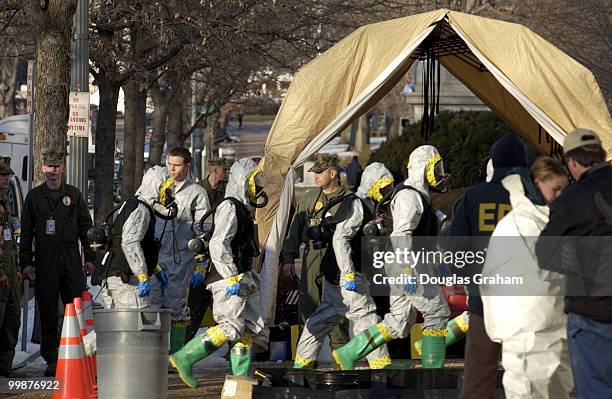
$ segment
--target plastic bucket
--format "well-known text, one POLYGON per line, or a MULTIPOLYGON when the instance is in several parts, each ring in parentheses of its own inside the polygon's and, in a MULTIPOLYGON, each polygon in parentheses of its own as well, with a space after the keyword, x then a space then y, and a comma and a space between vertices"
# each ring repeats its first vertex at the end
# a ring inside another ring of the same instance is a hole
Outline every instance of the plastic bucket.
POLYGON ((153 311, 145 309, 105 309, 94 311, 94 319, 97 338, 97 365, 98 391, 100 399, 112 399, 119 398, 142 399, 167 398, 168 338, 170 328, 170 310, 153 311))
POLYGON ((423 368, 442 368, 444 365, 446 350, 446 337, 442 336, 431 336, 423 335, 422 340, 422 364, 423 368))

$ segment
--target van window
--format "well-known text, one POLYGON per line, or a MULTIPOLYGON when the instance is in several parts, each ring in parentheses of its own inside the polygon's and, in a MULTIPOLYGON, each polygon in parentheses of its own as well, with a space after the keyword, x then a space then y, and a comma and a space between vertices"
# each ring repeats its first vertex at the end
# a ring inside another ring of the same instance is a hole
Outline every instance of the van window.
POLYGON ((28 181, 28 157, 27 155, 23 157, 22 166, 22 171, 21 180, 24 181, 28 181))

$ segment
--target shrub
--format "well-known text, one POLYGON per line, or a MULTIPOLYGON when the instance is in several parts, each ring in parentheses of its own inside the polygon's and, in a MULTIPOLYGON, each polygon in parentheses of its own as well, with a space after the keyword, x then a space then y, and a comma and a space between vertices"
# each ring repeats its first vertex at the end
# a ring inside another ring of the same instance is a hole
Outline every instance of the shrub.
POLYGON ((484 162, 489 156, 489 148, 496 140, 512 130, 495 113, 488 111, 470 111, 448 112, 444 111, 435 117, 434 130, 427 140, 421 136, 421 130, 420 123, 409 125, 403 131, 402 136, 388 140, 378 150, 371 154, 369 162, 382 162, 394 175, 397 182, 406 177, 408 159, 411 152, 420 145, 429 144, 434 146, 439 150, 444 162, 446 172, 452 175, 449 182, 452 187, 465 187, 478 183, 484 162))

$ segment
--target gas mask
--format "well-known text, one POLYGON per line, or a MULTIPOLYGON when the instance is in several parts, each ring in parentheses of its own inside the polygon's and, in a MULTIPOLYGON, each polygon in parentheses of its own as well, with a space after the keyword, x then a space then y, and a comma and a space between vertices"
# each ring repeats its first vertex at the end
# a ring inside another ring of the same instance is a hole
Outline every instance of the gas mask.
POLYGON ((205 220, 215 212, 217 208, 213 208, 207 212, 203 215, 199 222, 199 229, 200 233, 193 238, 189 240, 187 246, 189 250, 195 253, 194 257, 195 263, 200 263, 206 259, 209 259, 210 257, 209 243, 212 238, 213 234, 213 229, 211 228, 206 229, 204 225, 205 220))
POLYGON ((393 185, 394 181, 393 176, 388 176, 377 179, 367 191, 367 196, 373 200, 378 203, 393 190, 393 185))
POLYGON ((426 181, 430 188, 434 192, 443 193, 448 191, 448 178, 450 175, 445 174, 445 172, 442 158, 439 154, 435 154, 433 157, 428 160, 425 170, 426 181))
POLYGON ((323 216, 319 224, 308 227, 306 231, 307 236, 312 243, 312 247, 315 249, 324 249, 332 240, 336 224, 345 219, 349 215, 341 215, 337 213, 336 215, 326 217, 331 208, 343 202, 348 198, 354 198, 354 194, 348 194, 344 196, 332 198, 323 208, 319 213, 323 216))
POLYGON ((102 225, 94 225, 88 229, 86 234, 92 250, 97 251, 107 251, 112 245, 112 219, 114 214, 122 208, 123 204, 122 203, 112 208, 103 220, 102 225))
POLYGON ((363 228, 363 235, 368 238, 379 236, 383 236, 382 231, 384 230, 383 221, 383 217, 376 217, 366 224, 363 228))
POLYGON ((112 227, 105 223, 101 225, 95 225, 89 228, 87 232, 87 238, 90 244, 88 245, 95 251, 104 251, 108 249, 111 245, 111 228, 112 227))
POLYGON ((155 215, 160 218, 164 220, 169 220, 173 219, 177 216, 178 212, 178 206, 175 199, 174 195, 174 191, 173 187, 164 187, 163 190, 163 195, 161 192, 160 194, 158 203, 164 206, 165 209, 169 211, 168 213, 163 213, 158 210, 155 206, 153 207, 155 215))
POLYGON ((268 195, 264 190, 263 171, 259 168, 255 168, 249 175, 245 183, 245 192, 247 193, 247 197, 251 206, 255 208, 262 208, 266 206, 268 202, 268 195))
POLYGON ((330 228, 323 219, 319 225, 311 226, 307 228, 306 233, 309 239, 312 243, 313 249, 319 250, 325 248, 330 241, 332 237, 333 233, 330 228))
POLYGON ((189 250, 195 253, 194 259, 199 260, 206 258, 210 258, 209 244, 212 237, 212 231, 204 231, 188 241, 188 245, 187 246, 189 250))

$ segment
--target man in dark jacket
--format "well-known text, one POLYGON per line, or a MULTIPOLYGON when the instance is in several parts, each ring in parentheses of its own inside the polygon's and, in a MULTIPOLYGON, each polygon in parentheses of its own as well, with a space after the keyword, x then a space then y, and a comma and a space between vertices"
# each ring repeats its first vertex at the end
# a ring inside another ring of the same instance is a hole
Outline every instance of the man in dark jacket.
MULTIPOLYGON (((472 237, 469 242, 457 243, 466 239, 448 239, 449 250, 462 250, 479 251, 484 249, 497 224, 511 209, 509 194, 500 182, 512 168, 526 166, 526 158, 524 146, 516 134, 507 134, 495 142, 490 150, 494 172, 491 181, 475 186, 467 191, 454 209, 454 216, 448 236, 472 237)), ((483 306, 477 284, 473 284, 468 287, 469 295, 468 310, 470 314, 469 329, 467 335, 465 355, 464 382, 460 397, 465 399, 478 398, 495 398, 497 367, 501 345, 492 341, 487 336, 484 325, 483 306)), ((474 264, 467 270, 459 270, 458 274, 470 276, 482 272, 482 264, 479 268, 474 264)))
POLYGON ((359 185, 359 179, 362 172, 362 168, 360 164, 357 156, 353 156, 352 160, 349 164, 346 169, 347 178, 350 189, 355 191, 359 185))
POLYGON ((95 255, 89 248, 87 232, 92 222, 85 200, 78 188, 61 182, 64 169, 64 154, 54 150, 49 150, 44 153, 42 170, 45 175, 45 182, 30 191, 26 197, 21 218, 21 237, 19 261, 23 276, 36 283, 36 295, 40 311, 41 323, 41 354, 47 363, 45 376, 54 376, 60 340, 58 329, 58 297, 65 304, 71 303, 75 297, 80 297, 86 288, 85 274, 93 274, 95 255), (82 263, 79 248, 79 239, 85 253, 85 270, 82 263), (35 251, 33 243, 35 239, 36 243, 35 251))
POLYGON ((612 166, 606 162, 606 153, 597 134, 588 129, 576 129, 566 136, 564 143, 564 158, 569 171, 577 182, 563 192, 550 206, 550 220, 537 242, 536 249, 539 267, 566 274, 565 311, 568 315, 568 347, 576 388, 576 398, 598 398, 609 397, 612 392, 612 286, 612 166))
POLYGON ((14 237, 15 225, 12 213, 12 207, 7 194, 12 174, 9 157, 0 157, 0 227, 3 231, 0 235, 0 361, 0 376, 8 378, 11 374, 11 366, 14 358, 20 324, 20 298, 19 289, 22 275, 18 272, 16 258, 17 251, 14 237))

